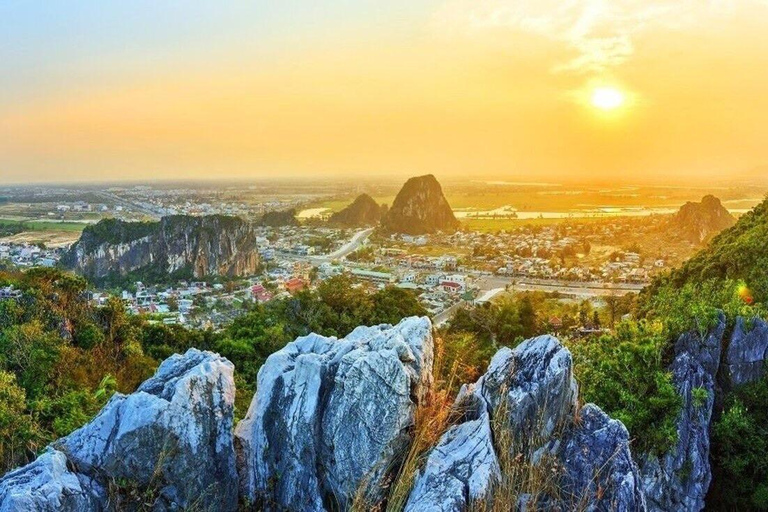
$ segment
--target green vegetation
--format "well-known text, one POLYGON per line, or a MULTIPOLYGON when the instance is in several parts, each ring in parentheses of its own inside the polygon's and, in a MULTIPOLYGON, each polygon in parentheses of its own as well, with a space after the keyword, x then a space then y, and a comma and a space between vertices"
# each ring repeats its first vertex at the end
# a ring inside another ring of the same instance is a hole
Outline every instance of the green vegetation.
POLYGON ((761 381, 743 386, 726 397, 722 414, 714 423, 712 442, 713 477, 713 486, 708 497, 707 507, 716 510, 768 510, 768 378, 761 381))
POLYGON ((598 404, 610 416, 623 422, 637 442, 633 447, 635 453, 664 453, 676 440, 676 421, 682 402, 667 371, 663 355, 666 349, 668 337, 660 323, 626 321, 619 324, 615 333, 575 340, 567 344, 574 357, 574 366, 579 383, 582 401, 598 404))
POLYGON ((130 392, 152 374, 161 360, 192 347, 219 352, 236 365, 237 415, 245 414, 255 388, 257 371, 268 356, 296 337, 314 332, 342 337, 361 324, 396 323, 405 316, 424 314, 424 310, 410 292, 392 287, 370 294, 342 276, 324 281, 316 292, 304 291, 294 297, 255 306, 220 333, 152 323, 147 318, 127 316, 123 303, 114 297, 104 307, 94 307, 86 299, 87 282, 82 278, 56 269, 33 269, 23 273, 0 273, 0 286, 13 285, 24 292, 21 300, 0 300, 0 474, 33 459, 47 444, 81 426, 92 418, 115 391, 130 392))
POLYGON ((89 224, 78 222, 56 221, 0 219, 0 234, 5 236, 23 232, 32 231, 38 232, 45 231, 56 231, 79 232, 83 231, 89 224))
POLYGON ((671 290, 677 290, 709 282, 739 282, 743 284, 743 298, 748 302, 765 302, 768 298, 768 274, 765 270, 768 266, 768 253, 765 249, 768 238, 768 199, 739 219, 735 226, 722 232, 712 240, 708 248, 700 252, 679 268, 663 278, 658 280, 649 288, 648 296, 667 293, 671 290))

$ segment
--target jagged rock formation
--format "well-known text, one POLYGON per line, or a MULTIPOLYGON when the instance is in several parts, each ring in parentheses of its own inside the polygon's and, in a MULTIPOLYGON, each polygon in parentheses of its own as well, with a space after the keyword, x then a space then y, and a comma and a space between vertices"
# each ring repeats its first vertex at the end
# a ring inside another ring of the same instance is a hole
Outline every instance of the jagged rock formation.
POLYGON ((415 409, 431 382, 433 344, 430 321, 426 318, 408 318, 396 326, 359 327, 344 339, 338 340, 313 334, 296 340, 269 357, 259 373, 257 391, 246 418, 239 423, 236 433, 238 447, 242 495, 262 510, 302 510, 347 509, 361 485, 367 498, 374 503, 381 498, 382 482, 410 444, 415 409))
POLYGON ((768 360, 768 323, 758 318, 748 320, 738 317, 725 356, 725 367, 726 387, 730 388, 757 381, 762 378, 765 372, 766 360, 768 360))
POLYGON ((370 195, 366 194, 361 194, 348 206, 332 215, 328 222, 332 225, 350 228, 372 226, 377 225, 387 210, 386 206, 378 205, 370 195))
POLYGON ((382 220, 381 227, 386 232, 416 235, 432 233, 439 231, 448 232, 455 231, 459 225, 437 179, 432 174, 409 179, 397 195, 391 207, 382 220))
POLYGON ((721 315, 716 326, 704 336, 695 331, 681 335, 675 346, 675 358, 670 368, 674 384, 682 398, 683 402, 677 422, 678 439, 674 447, 661 457, 645 456, 642 462, 643 486, 650 511, 668 512, 687 511, 698 511, 704 508, 704 501, 712 478, 709 458, 710 448, 709 430, 715 398, 716 376, 720 363, 722 338, 726 327, 725 315, 721 315))
POLYGON ((554 451, 558 460, 562 461, 564 472, 561 482, 562 499, 567 509, 574 510, 601 511, 638 511, 645 510, 645 499, 642 491, 639 470, 632 457, 628 432, 622 422, 610 418, 598 407, 593 404, 587 404, 580 410, 578 422, 568 430, 561 441, 557 442, 554 451))
POLYGON ((173 355, 160 366, 155 376, 143 383, 136 392, 127 396, 116 393, 93 421, 52 445, 46 453, 29 465, 7 475, 0 483, 0 510, 51 510, 76 512, 128 508, 136 504, 126 503, 126 490, 134 487, 143 490, 142 496, 151 496, 154 510, 176 510, 197 507, 202 509, 235 510, 237 505, 237 477, 232 436, 234 400, 233 364, 214 354, 191 349, 184 355, 173 355))
POLYGON ((255 245, 256 235, 252 226, 243 219, 218 215, 200 217, 188 216, 174 216, 164 217, 158 222, 128 222, 112 219, 106 219, 86 228, 79 239, 62 259, 63 264, 96 281, 113 276, 132 274, 137 277, 177 275, 190 278, 217 275, 240 276, 254 273, 258 269, 259 260, 255 245))
POLYGON ((720 199, 711 195, 706 195, 700 203, 689 202, 682 206, 673 219, 670 226, 677 235, 695 244, 703 244, 722 231, 734 225, 737 221, 721 203, 720 199))
MULTIPOLYGON (((645 510, 644 498, 639 487, 639 472, 630 454, 628 433, 621 423, 610 419, 597 406, 589 405, 579 411, 580 421, 573 422, 577 411, 577 387, 573 377, 571 355, 554 337, 543 336, 526 341, 513 350, 503 348, 493 358, 486 374, 473 385, 463 388, 457 400, 457 408, 468 411, 458 425, 449 429, 429 456, 425 466, 418 476, 406 507, 407 511, 462 511, 474 504, 491 500, 493 486, 499 479, 498 450, 511 448, 495 446, 491 422, 500 423, 514 434, 513 455, 527 458, 531 464, 540 464, 545 455, 556 457, 563 469, 560 477, 563 496, 545 498, 548 508, 565 510, 580 509, 600 511, 619 510, 630 511, 645 510)), ((530 498, 521 495, 520 507, 525 509, 530 498)))

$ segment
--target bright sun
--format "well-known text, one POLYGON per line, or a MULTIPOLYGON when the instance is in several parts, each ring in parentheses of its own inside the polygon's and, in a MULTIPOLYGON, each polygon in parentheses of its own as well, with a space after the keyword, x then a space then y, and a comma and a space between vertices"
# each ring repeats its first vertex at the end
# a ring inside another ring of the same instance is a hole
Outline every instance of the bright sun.
POLYGON ((600 87, 593 90, 591 100, 592 105, 603 110, 612 110, 621 107, 625 101, 625 95, 620 90, 610 87, 600 87))

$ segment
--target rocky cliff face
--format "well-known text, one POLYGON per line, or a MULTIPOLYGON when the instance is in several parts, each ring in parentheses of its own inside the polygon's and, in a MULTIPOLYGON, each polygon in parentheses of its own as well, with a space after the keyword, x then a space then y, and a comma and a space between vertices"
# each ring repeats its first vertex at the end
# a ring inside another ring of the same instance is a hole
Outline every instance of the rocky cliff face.
POLYGON ((397 195, 391 207, 382 220, 381 227, 387 232, 417 235, 441 231, 446 232, 455 231, 459 225, 450 206, 444 196, 440 184, 432 174, 409 179, 397 195))
POLYGON ((373 198, 367 194, 361 194, 349 205, 340 211, 333 214, 329 219, 329 223, 333 225, 351 228, 358 227, 374 226, 378 224, 387 210, 385 206, 377 204, 373 198))
POLYGON ((44 454, 31 464, 8 474, 0 482, 0 511, 32 510, 76 512, 110 510, 130 510, 141 504, 133 502, 131 490, 141 490, 141 497, 153 503, 154 510, 210 509, 233 510, 237 507, 237 477, 232 436, 234 401, 233 365, 215 354, 192 349, 182 356, 172 356, 161 365, 156 374, 131 395, 115 395, 93 421, 50 446, 44 454))
POLYGON ((725 318, 722 314, 716 327, 704 336, 694 332, 681 335, 675 346, 675 357, 670 369, 674 384, 683 400, 682 408, 677 421, 677 442, 671 450, 660 457, 646 456, 642 461, 643 486, 648 502, 649 510, 662 512, 683 511, 698 511, 704 508, 704 501, 712 478, 709 458, 710 450, 710 437, 709 432, 715 398, 717 372, 720 365, 722 339, 726 327, 725 318))
POLYGON ((186 277, 201 277, 213 275, 244 275, 256 272, 259 261, 255 246, 255 232, 249 223, 239 218, 216 215, 203 217, 181 216, 163 217, 160 222, 132 223, 111 219, 102 221, 85 229, 79 241, 74 244, 62 261, 67 266, 95 280, 134 273, 140 278, 142 273, 153 276, 182 275, 186 277))
POLYGON ((689 202, 683 205, 672 221, 671 226, 677 235, 695 244, 701 244, 708 241, 717 234, 735 224, 736 220, 721 203, 720 199, 708 194, 699 203, 689 202))

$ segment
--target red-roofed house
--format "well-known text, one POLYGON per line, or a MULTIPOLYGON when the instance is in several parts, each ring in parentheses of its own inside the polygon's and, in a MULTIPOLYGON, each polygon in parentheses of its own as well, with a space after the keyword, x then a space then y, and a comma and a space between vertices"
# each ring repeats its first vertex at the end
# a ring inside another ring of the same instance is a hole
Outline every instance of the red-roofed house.
POLYGON ((288 292, 292 294, 304 289, 306 285, 304 281, 297 277, 295 277, 290 279, 285 283, 285 287, 288 292))

